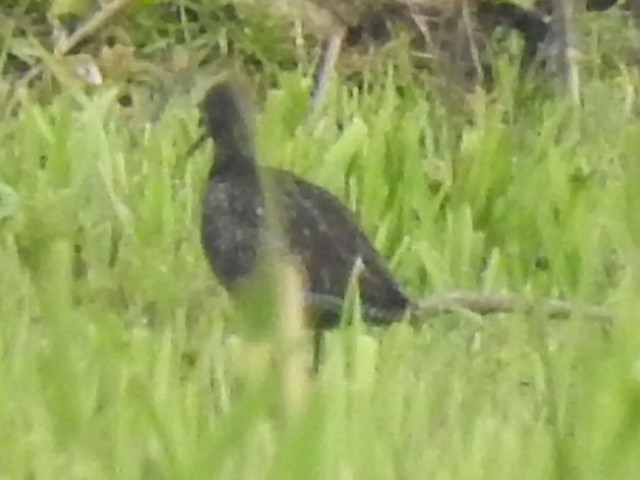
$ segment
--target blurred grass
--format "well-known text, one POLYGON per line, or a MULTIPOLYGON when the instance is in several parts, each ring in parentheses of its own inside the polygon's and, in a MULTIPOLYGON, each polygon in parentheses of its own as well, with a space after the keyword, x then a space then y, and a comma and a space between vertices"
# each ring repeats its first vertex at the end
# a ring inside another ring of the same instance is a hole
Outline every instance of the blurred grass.
MULTIPOLYGON (((177 96, 155 125, 133 120, 117 102, 119 84, 88 92, 66 89, 48 102, 27 101, 0 129, 0 434, 0 478, 278 478, 470 478, 606 478, 635 479, 640 468, 640 382, 637 304, 640 227, 638 79, 633 69, 589 61, 583 82, 584 104, 578 112, 538 92, 522 91, 505 82, 487 102, 453 115, 447 103, 394 69, 370 73, 365 94, 348 85, 333 90, 325 115, 303 126, 309 84, 300 71, 274 71, 276 87, 268 90, 259 124, 261 162, 295 171, 336 193, 354 210, 399 277, 413 294, 456 288, 519 291, 536 297, 561 296, 573 301, 608 304, 617 317, 609 332, 579 316, 563 323, 517 314, 482 319, 458 314, 442 318, 417 331, 401 324, 380 332, 363 327, 353 305, 355 324, 329 335, 326 361, 318 379, 288 377, 289 368, 308 364, 308 345, 282 345, 277 338, 264 338, 267 348, 243 336, 239 326, 266 314, 259 306, 234 309, 206 266, 198 241, 199 196, 211 161, 211 146, 189 159, 183 155, 198 133, 194 97, 177 96), (268 360, 269 348, 279 349, 280 359, 268 360), (290 394, 303 403, 291 411, 290 394)), ((296 309, 284 311, 296 321, 296 309)))

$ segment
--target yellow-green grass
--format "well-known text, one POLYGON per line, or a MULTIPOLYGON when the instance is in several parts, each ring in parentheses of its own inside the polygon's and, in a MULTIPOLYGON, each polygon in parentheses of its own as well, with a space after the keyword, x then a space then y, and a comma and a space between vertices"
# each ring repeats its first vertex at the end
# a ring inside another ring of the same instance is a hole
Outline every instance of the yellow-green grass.
POLYGON ((123 115, 110 88, 88 94, 67 90, 45 105, 28 103, 1 125, 0 147, 0 478, 75 479, 179 478, 442 479, 636 478, 640 469, 640 336, 637 307, 640 224, 640 122, 636 97, 638 79, 621 71, 612 79, 583 81, 584 105, 579 109, 534 92, 524 94, 505 84, 485 106, 456 116, 421 84, 400 80, 392 73, 367 78, 366 94, 347 86, 334 89, 322 116, 303 124, 309 85, 298 72, 279 74, 280 89, 270 89, 258 122, 260 162, 294 171, 336 193, 356 213, 398 277, 415 296, 458 288, 518 292, 534 298, 559 296, 577 303, 607 304, 615 319, 608 330, 579 315, 562 323, 520 314, 480 318, 462 313, 433 320, 417 331, 404 324, 374 331, 361 324, 355 303, 344 315, 354 323, 329 335, 325 361, 317 379, 291 375, 291 370, 306 368, 310 346, 282 351, 271 367, 255 343, 281 348, 283 322, 298 319, 295 308, 264 309, 263 303, 236 310, 210 272, 199 245, 199 198, 211 160, 211 145, 187 159, 184 153, 198 134, 194 98, 176 97, 158 123, 147 125, 123 115))

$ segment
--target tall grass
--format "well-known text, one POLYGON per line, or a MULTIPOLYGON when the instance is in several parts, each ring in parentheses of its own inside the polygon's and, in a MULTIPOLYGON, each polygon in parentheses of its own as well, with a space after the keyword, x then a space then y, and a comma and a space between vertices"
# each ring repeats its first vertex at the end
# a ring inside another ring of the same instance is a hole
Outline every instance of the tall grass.
MULTIPOLYGON (((271 309, 234 307, 210 273, 198 243, 199 198, 211 160, 211 146, 186 159, 184 152, 197 135, 197 113, 188 99, 176 99, 156 126, 131 124, 121 112, 110 89, 88 95, 67 91, 46 105, 29 103, 2 125, 0 159, 0 478, 185 478, 417 478, 449 479, 636 478, 640 469, 640 376, 637 301, 640 228, 640 126, 636 101, 637 79, 622 74, 608 82, 585 81, 585 105, 578 112, 558 101, 522 95, 505 86, 489 101, 458 117, 416 83, 407 85, 391 72, 372 81, 365 95, 345 86, 334 91, 324 116, 300 127, 308 87, 298 74, 280 74, 281 89, 270 89, 259 121, 260 162, 292 170, 334 192, 354 210, 401 280, 414 295, 455 288, 519 291, 535 297, 561 296, 579 303, 607 303, 616 319, 608 330, 578 315, 564 323, 518 314, 481 319, 463 313, 435 320, 417 331, 402 323, 382 331, 367 329, 358 319, 356 304, 353 324, 330 334, 325 362, 317 379, 298 375, 310 348, 278 343, 276 327, 271 335, 240 328, 263 319, 271 309), (273 363, 256 342, 281 352, 273 363)), ((270 323, 302 319, 289 296, 270 323)))

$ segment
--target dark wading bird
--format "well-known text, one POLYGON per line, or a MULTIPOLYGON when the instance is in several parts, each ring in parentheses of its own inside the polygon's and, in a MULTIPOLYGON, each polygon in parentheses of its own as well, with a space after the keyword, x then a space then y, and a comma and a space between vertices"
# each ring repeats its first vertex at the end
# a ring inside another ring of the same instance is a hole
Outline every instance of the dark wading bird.
POLYGON ((410 300, 388 269, 384 261, 363 232, 354 216, 331 193, 287 171, 257 165, 250 121, 233 86, 221 82, 210 89, 201 105, 202 121, 215 143, 215 162, 210 172, 202 207, 201 241, 212 268, 221 283, 232 292, 251 276, 264 253, 277 254, 276 245, 284 245, 284 254, 294 256, 303 271, 305 304, 314 314, 313 326, 318 330, 334 327, 339 323, 343 302, 355 265, 361 263, 357 277, 362 307, 366 318, 376 324, 386 324, 402 316, 410 304, 410 300), (271 194, 280 229, 267 229, 265 189, 271 194), (280 230, 282 239, 273 238, 280 230))
MULTIPOLYGON (((323 329, 335 327, 339 323, 345 296, 352 278, 356 278, 364 320, 375 325, 387 325, 409 313, 420 318, 427 318, 464 309, 480 314, 510 312, 527 306, 513 296, 466 293, 454 293, 430 297, 420 302, 413 301, 399 284, 361 228, 355 216, 331 193, 289 172, 274 168, 258 167, 252 131, 253 118, 248 117, 240 98, 228 81, 211 86, 201 105, 201 121, 215 144, 215 162, 211 168, 202 202, 201 241, 210 265, 221 284, 231 293, 238 291, 257 269, 264 255, 295 257, 305 281, 303 289, 305 305, 312 317, 311 325, 315 331, 315 364, 317 368, 323 329), (275 214, 280 228, 273 229, 264 211, 275 214)), ((545 302, 542 308, 550 317, 567 317, 572 313, 571 305, 558 301, 545 302)), ((589 314, 601 318, 609 318, 605 311, 590 308, 589 314)), ((202 143, 202 137, 191 149, 202 143)))

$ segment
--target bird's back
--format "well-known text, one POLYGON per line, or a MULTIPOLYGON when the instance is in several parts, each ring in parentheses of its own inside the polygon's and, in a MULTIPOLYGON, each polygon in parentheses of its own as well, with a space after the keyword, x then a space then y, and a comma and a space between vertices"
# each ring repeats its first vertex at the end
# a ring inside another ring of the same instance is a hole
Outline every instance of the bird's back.
POLYGON ((384 260, 367 237, 355 217, 336 197, 326 190, 283 170, 268 169, 264 171, 277 194, 278 217, 283 225, 290 251, 304 267, 308 286, 309 300, 312 304, 336 308, 341 306, 353 274, 358 281, 359 293, 363 308, 370 320, 376 323, 386 323, 398 318, 408 308, 410 301, 388 268, 384 260))

